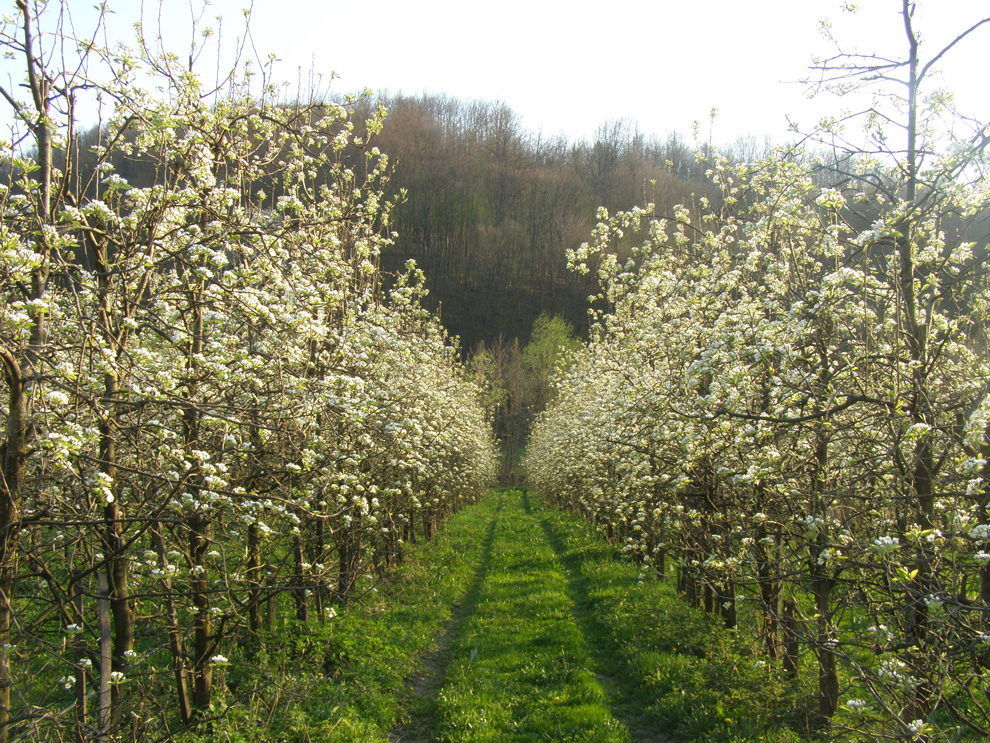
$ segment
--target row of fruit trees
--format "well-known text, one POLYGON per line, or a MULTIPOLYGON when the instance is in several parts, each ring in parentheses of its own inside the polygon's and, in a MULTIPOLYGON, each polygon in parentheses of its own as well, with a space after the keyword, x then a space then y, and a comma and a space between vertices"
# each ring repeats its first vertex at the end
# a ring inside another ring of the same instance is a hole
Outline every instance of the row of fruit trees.
POLYGON ((822 82, 885 84, 902 72, 905 94, 875 98, 866 123, 867 145, 847 146, 842 121, 824 122, 815 139, 829 148, 781 150, 759 162, 737 166, 713 159, 709 174, 721 195, 658 219, 649 207, 613 215, 602 212, 594 238, 571 256, 577 270, 597 270, 603 287, 592 339, 557 380, 557 399, 537 422, 529 446, 527 469, 537 488, 562 506, 577 510, 662 573, 673 564, 681 591, 736 626, 739 607, 750 607, 768 673, 812 678, 818 721, 877 740, 928 740, 950 731, 985 739, 990 731, 990 475, 990 288, 987 271, 989 189, 984 175, 988 127, 958 117, 947 131, 948 98, 918 93, 933 68, 920 57, 912 4, 904 0, 902 18, 910 50, 902 63, 842 56, 821 64, 822 82))
POLYGON ((22 65, 24 86, 0 90, 15 116, 15 141, 6 142, 0 196, 0 416, 0 739, 99 739, 206 719, 212 714, 214 674, 264 629, 276 601, 304 622, 331 621, 335 604, 366 588, 362 578, 395 562, 404 541, 430 535, 446 514, 477 498, 494 477, 497 463, 489 419, 439 324, 419 308, 421 277, 413 266, 386 292, 377 259, 392 238, 383 190, 389 163, 370 142, 383 116, 355 122, 344 104, 285 103, 283 90, 269 86, 265 69, 230 76, 218 87, 206 86, 188 63, 142 39, 130 50, 74 36, 63 7, 21 2, 0 31, 0 45, 22 65), (105 114, 94 131, 80 132, 77 109, 99 97, 105 114), (135 183, 124 176, 137 163, 143 176, 135 183))

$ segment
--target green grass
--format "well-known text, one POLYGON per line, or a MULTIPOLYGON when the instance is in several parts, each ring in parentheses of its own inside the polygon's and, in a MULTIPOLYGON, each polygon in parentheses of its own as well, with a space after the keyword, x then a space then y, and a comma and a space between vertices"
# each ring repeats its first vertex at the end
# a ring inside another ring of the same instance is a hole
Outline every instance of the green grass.
POLYGON ((801 719, 798 692, 756 665, 758 650, 702 613, 685 605, 667 582, 641 577, 638 569, 579 520, 544 507, 526 491, 493 491, 484 501, 457 514, 432 543, 413 546, 404 565, 389 584, 344 608, 328 626, 286 623, 249 665, 231 662, 230 669, 251 669, 221 679, 220 703, 229 705, 213 739, 288 741, 442 741, 585 741, 599 743, 650 743, 654 741, 761 741, 768 743, 800 740, 801 719))
MULTIPOLYGON (((432 542, 406 546, 407 559, 386 584, 337 610, 339 616, 325 624, 286 621, 265 641, 263 649, 241 648, 231 654, 230 670, 218 679, 216 709, 224 714, 213 735, 203 740, 363 743, 386 740, 402 718, 412 716, 420 702, 409 686, 460 610, 482 565, 486 532, 491 522, 494 500, 459 512, 432 542), (245 663, 241 654, 255 654, 245 663)), ((180 740, 199 740, 195 735, 180 740)))
POLYGON ((599 681, 593 646, 586 637, 569 590, 569 578, 536 518, 526 512, 518 490, 491 496, 502 506, 494 526, 492 550, 476 605, 455 645, 452 660, 436 706, 440 741, 548 741, 552 740, 618 742, 631 741, 629 730, 612 712, 610 700, 599 681))
POLYGON ((595 638, 601 671, 611 680, 617 713, 632 723, 641 741, 645 732, 663 730, 680 741, 762 741, 766 743, 802 740, 796 731, 806 729, 806 715, 799 700, 803 693, 756 664, 761 660, 760 652, 745 635, 723 629, 719 620, 687 605, 676 593, 672 581, 662 581, 641 571, 595 534, 588 525, 568 515, 538 507, 534 511, 570 576, 572 594, 587 635, 595 638))

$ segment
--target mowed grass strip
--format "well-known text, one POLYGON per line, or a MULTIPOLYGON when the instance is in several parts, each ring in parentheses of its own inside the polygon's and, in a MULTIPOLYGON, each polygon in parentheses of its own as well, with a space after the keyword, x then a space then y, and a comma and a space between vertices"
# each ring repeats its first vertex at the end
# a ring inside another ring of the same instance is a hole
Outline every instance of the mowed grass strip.
MULTIPOLYGON (((486 546, 499 503, 489 498, 454 515, 432 542, 407 545, 405 562, 375 591, 369 579, 354 601, 338 610, 338 616, 330 622, 305 624, 285 619, 275 630, 254 668, 236 680, 242 688, 254 685, 258 690, 253 707, 230 707, 223 734, 207 740, 264 740, 309 743, 362 743, 420 739, 418 730, 395 732, 416 717, 429 716, 430 695, 435 695, 436 680, 428 678, 416 688, 424 672, 424 659, 434 656, 434 668, 427 670, 442 679, 446 658, 437 646, 458 622, 457 615, 470 600, 486 560, 486 546)), ((201 740, 193 735, 184 740, 201 740)))
POLYGON ((439 692, 436 707, 439 740, 456 742, 483 741, 583 741, 603 743, 632 741, 629 731, 614 715, 596 673, 595 661, 575 611, 569 588, 569 578, 538 520, 526 511, 521 491, 508 491, 489 496, 498 503, 499 512, 484 578, 472 613, 466 617, 452 652, 444 686, 439 692))
POLYGON ((633 741, 704 741, 714 743, 791 743, 816 739, 807 722, 808 711, 815 705, 806 679, 797 683, 766 667, 763 651, 750 634, 722 629, 720 619, 687 605, 676 592, 673 574, 661 581, 651 570, 643 571, 594 532, 594 527, 574 516, 544 506, 536 495, 528 492, 527 501, 569 575, 571 595, 586 636, 594 645, 594 656, 614 713, 631 729, 633 741))
POLYGON ((761 652, 740 634, 723 630, 718 621, 684 604, 668 582, 643 573, 581 519, 544 507, 533 492, 497 491, 453 517, 433 542, 409 546, 406 561, 377 592, 366 592, 327 624, 280 623, 254 670, 226 680, 231 687, 256 689, 254 705, 229 707, 222 737, 183 736, 182 740, 277 740, 304 743, 340 742, 457 743, 472 741, 567 741, 653 743, 712 741, 719 743, 792 743, 802 740, 802 703, 809 690, 793 688, 777 675, 758 668, 761 652))

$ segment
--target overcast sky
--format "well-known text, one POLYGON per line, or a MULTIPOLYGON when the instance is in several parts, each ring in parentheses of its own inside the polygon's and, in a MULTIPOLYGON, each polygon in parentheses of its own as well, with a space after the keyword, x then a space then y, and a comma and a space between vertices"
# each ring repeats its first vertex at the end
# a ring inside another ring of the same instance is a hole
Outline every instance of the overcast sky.
MULTIPOLYGON (((689 137, 693 120, 703 120, 706 133, 709 110, 717 108, 713 139, 724 144, 743 134, 786 139, 788 114, 808 128, 822 113, 837 111, 835 99, 808 101, 799 79, 806 75, 813 55, 827 56, 835 51, 818 27, 821 19, 829 19, 848 50, 903 57, 903 26, 898 14, 901 0, 861 0, 857 14, 843 13, 841 0, 501 0, 492 3, 473 0, 254 0, 250 35, 259 56, 278 55, 277 76, 294 82, 312 70, 339 76, 331 88, 345 93, 363 88, 411 94, 442 93, 465 99, 499 99, 513 107, 528 130, 587 139, 604 120, 634 119, 644 133, 662 135, 674 129, 689 137)), ((961 108, 987 121, 990 98, 985 72, 990 68, 990 27, 984 27, 969 42, 956 47, 943 65, 945 86, 956 92, 961 108)), ((915 24, 923 33, 929 55, 990 10, 988 0, 920 0, 915 24)), ((164 0, 163 44, 186 58, 190 41, 190 7, 200 0, 164 0)), ((251 4, 248 0, 213 0, 200 24, 220 31, 228 44, 243 33, 243 9, 251 4)), ((138 0, 110 0, 115 14, 108 33, 132 40, 138 0)), ((144 0, 145 28, 157 27, 158 0, 144 0)), ((73 14, 96 2, 73 0, 73 14)), ((201 60, 201 74, 213 63, 201 60)))

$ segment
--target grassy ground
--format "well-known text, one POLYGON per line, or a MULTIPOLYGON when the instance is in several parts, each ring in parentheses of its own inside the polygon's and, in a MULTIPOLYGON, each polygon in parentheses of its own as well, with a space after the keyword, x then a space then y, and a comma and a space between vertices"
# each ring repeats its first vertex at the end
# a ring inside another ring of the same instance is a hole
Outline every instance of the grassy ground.
POLYGON ((432 544, 416 546, 394 582, 343 610, 327 629, 286 625, 253 675, 225 680, 233 689, 262 688, 274 664, 281 663, 287 680, 277 685, 282 702, 239 704, 230 709, 226 740, 463 742, 474 741, 590 741, 605 743, 671 741, 798 741, 796 705, 778 679, 757 666, 753 648, 699 612, 684 605, 666 582, 641 577, 637 569, 589 531, 587 524, 543 507, 526 491, 495 491, 482 503, 456 515, 432 544))
POLYGON ((641 574, 638 569, 595 536, 585 524, 559 512, 536 510, 544 531, 569 575, 572 595, 587 636, 592 637, 601 660, 600 671, 609 681, 616 710, 629 722, 633 740, 649 741, 643 730, 662 730, 678 741, 749 741, 769 743, 801 740, 797 730, 808 732, 801 702, 808 691, 793 688, 760 664, 760 651, 744 635, 724 630, 718 620, 686 605, 676 593, 672 582, 641 574))
POLYGON ((471 610, 459 631, 435 706, 435 724, 440 741, 594 741, 618 743, 631 740, 630 731, 599 678, 595 639, 588 636, 572 594, 570 577, 537 517, 527 512, 518 491, 492 497, 500 505, 491 527, 485 566, 471 610))

